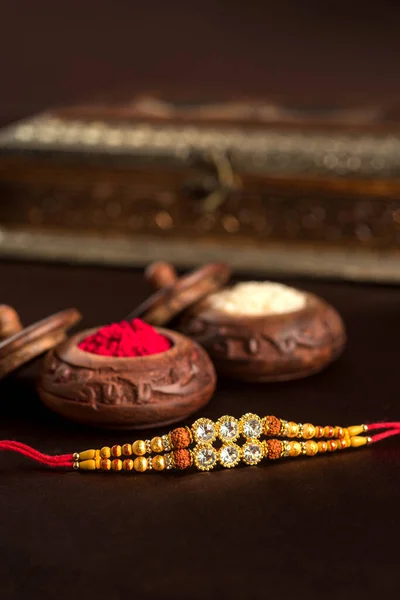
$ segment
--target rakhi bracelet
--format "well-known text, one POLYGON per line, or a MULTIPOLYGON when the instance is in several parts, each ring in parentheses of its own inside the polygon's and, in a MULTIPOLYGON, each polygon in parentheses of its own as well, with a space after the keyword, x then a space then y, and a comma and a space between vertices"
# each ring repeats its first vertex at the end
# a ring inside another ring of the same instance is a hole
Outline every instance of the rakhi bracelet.
POLYGON ((264 459, 274 459, 302 456, 314 456, 320 453, 356 448, 379 441, 391 436, 400 435, 400 422, 366 424, 346 427, 336 426, 315 426, 310 423, 301 424, 282 420, 274 416, 267 416, 263 418, 250 412, 238 419, 226 414, 215 422, 206 418, 197 419, 191 427, 179 427, 164 435, 121 445, 105 446, 100 449, 89 449, 78 453, 52 456, 44 454, 30 447, 15 441, 0 441, 0 450, 16 452, 24 455, 35 461, 53 468, 66 468, 81 471, 94 471, 113 472, 126 471, 145 472, 149 470, 159 471, 176 469, 185 470, 192 466, 201 471, 208 471, 219 465, 226 468, 235 467, 241 462, 247 465, 256 465, 264 459), (371 437, 364 434, 375 430, 383 430, 371 437), (239 438, 243 439, 243 445, 237 443, 239 438))

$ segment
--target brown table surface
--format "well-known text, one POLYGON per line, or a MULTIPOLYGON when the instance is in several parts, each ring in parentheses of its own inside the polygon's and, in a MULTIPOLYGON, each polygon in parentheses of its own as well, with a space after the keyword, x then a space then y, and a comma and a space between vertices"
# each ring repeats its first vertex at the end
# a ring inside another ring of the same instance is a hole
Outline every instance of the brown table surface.
MULTIPOLYGON (((400 440, 393 439, 376 446, 353 452, 208 473, 174 474, 170 473, 135 476, 51 472, 15 455, 0 455, 0 599, 20 598, 67 599, 173 598, 177 599, 276 597, 371 598, 380 592, 384 598, 398 590, 398 568, 400 440)), ((398 392, 400 305, 400 288, 328 282, 291 281, 326 298, 340 310, 348 326, 349 344, 342 358, 323 373, 306 380, 288 383, 252 385, 221 380, 212 402, 201 414, 215 418, 227 412, 238 416, 247 411, 324 424, 347 424, 400 417, 398 392)), ((85 315, 82 328, 120 319, 147 294, 140 271, 0 262, 1 301, 15 306, 26 324, 66 307, 77 306, 85 315)), ((14 438, 50 453, 67 452, 131 439, 129 434, 90 430, 64 421, 41 405, 33 385, 39 362, 0 382, 0 438, 14 438)))

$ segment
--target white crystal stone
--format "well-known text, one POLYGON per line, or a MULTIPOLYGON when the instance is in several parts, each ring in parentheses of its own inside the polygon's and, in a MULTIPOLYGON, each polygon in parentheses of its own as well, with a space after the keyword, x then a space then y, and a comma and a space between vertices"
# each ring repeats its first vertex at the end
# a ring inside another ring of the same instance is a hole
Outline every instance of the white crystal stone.
POLYGON ((256 443, 250 443, 245 444, 243 448, 243 456, 245 461, 249 464, 256 464, 261 461, 262 457, 263 457, 262 452, 262 448, 260 444, 256 443))
POLYGON ((283 456, 285 457, 289 457, 290 455, 290 444, 286 442, 283 442, 283 456))
POLYGON ((239 456, 239 448, 235 445, 225 445, 220 450, 220 460, 221 464, 227 467, 234 466, 238 462, 239 456))
POLYGON ((242 427, 243 435, 247 438, 257 438, 261 435, 262 431, 262 425, 260 419, 255 416, 249 416, 244 418, 242 427))
POLYGON ((287 421, 283 421, 281 427, 281 435, 288 435, 289 429, 289 425, 287 421))
POLYGON ((202 419, 196 424, 194 429, 196 438, 199 442, 206 443, 212 441, 215 437, 215 427, 212 421, 207 419, 202 419))
POLYGON ((199 468, 206 470, 211 468, 215 465, 216 459, 216 451, 211 447, 204 447, 197 450, 196 455, 196 461, 199 468))
POLYGON ((162 437, 164 448, 164 450, 168 451, 172 448, 171 447, 168 435, 163 435, 162 437))
POLYGON ((232 417, 227 417, 220 420, 219 431, 220 438, 224 441, 235 440, 238 436, 238 424, 236 420, 232 417))

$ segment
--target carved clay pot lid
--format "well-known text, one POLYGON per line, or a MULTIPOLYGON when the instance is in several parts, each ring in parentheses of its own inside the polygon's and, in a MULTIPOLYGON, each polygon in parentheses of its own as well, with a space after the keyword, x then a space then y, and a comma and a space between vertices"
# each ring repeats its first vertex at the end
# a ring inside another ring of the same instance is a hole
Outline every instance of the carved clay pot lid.
POLYGON ((188 308, 196 304, 210 294, 222 288, 227 282, 231 275, 231 268, 223 263, 210 263, 202 266, 197 269, 179 277, 173 266, 163 261, 157 261, 149 265, 145 272, 145 278, 156 292, 128 315, 127 319, 140 318, 149 323, 156 326, 161 326, 167 323, 173 318, 188 308))
POLYGON ((0 379, 52 348, 65 339, 67 331, 81 319, 81 315, 77 309, 72 308, 56 313, 25 328, 0 342, 0 379))

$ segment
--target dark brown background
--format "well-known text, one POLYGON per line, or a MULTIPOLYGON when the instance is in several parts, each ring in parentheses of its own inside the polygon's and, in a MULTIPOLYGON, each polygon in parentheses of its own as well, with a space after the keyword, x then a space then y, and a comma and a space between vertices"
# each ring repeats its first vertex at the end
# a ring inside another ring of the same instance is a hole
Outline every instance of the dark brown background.
MULTIPOLYGON (((37 469, 19 457, 0 457, 0 599, 138 598, 295 597, 354 598, 396 595, 398 588, 398 526, 400 445, 396 440, 356 452, 207 474, 123 476, 56 474, 37 469)), ((363 101, 399 95, 398 59, 400 47, 398 3, 261 1, 185 2, 72 1, 65 3, 37 0, 33 3, 19 0, 0 3, 0 121, 6 122, 52 105, 118 86, 153 89, 178 86, 214 92, 311 94, 318 101, 328 105, 344 95, 363 101)), ((398 334, 400 323, 400 289, 332 283, 293 282, 324 296, 341 311, 349 329, 349 345, 342 359, 324 373, 304 381, 275 385, 250 385, 221 381, 215 398, 204 414, 215 417, 227 412, 237 415, 249 410, 319 423, 347 424, 364 420, 399 419, 398 380, 398 334)), ((0 301, 15 305, 26 324, 65 307, 76 305, 85 314, 84 327, 122 317, 147 294, 140 272, 0 262, 0 301)), ((66 452, 123 440, 120 435, 86 430, 63 422, 42 407, 33 389, 37 364, 0 384, 0 438, 12 437, 51 452, 66 452)))
POLYGON ((176 89, 195 90, 206 96, 222 93, 303 96, 312 96, 317 104, 330 105, 343 96, 366 102, 400 95, 400 79, 398 75, 400 5, 396 0, 379 2, 332 0, 303 0, 246 0, 165 1, 161 0, 93 0, 61 2, 50 0, 3 0, 0 4, 0 117, 3 121, 17 118, 55 104, 63 103, 122 86, 138 90, 176 89))

